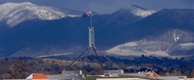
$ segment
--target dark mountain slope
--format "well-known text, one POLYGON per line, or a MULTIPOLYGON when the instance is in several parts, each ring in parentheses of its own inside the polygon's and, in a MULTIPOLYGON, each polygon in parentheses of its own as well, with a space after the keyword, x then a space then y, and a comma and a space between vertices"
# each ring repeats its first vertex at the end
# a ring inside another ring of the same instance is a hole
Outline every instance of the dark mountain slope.
POLYGON ((163 52, 161 54, 165 53, 165 56, 175 56, 184 57, 193 56, 194 54, 192 52, 194 48, 193 47, 194 37, 193 39, 194 26, 193 21, 194 23, 194 10, 192 9, 165 9, 145 18, 140 21, 130 25, 115 30, 114 29, 112 33, 119 33, 114 35, 113 40, 119 40, 114 42, 118 42, 119 41, 124 42, 128 42, 128 43, 120 45, 114 47, 110 50, 108 50, 108 52, 112 52, 115 54, 120 54, 118 53, 114 53, 114 52, 125 51, 126 54, 130 54, 137 53, 136 50, 139 52, 140 50, 141 52, 140 56, 141 55, 148 52, 150 54, 146 54, 146 55, 159 54, 157 51, 163 52), (125 47, 123 46, 130 46, 126 49, 120 47, 125 47), (127 52, 126 52, 125 49, 131 50, 127 52), (152 51, 152 53, 151 54, 147 51, 152 51), (132 46, 133 44, 133 47, 129 47, 132 46), (155 49, 154 51, 152 50, 155 49))

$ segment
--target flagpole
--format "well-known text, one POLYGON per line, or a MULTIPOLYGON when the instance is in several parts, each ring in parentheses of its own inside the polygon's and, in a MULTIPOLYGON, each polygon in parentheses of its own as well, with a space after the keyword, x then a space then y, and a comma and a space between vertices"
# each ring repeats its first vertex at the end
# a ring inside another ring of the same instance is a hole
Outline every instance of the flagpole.
POLYGON ((91 12, 91 28, 92 26, 92 10, 91 12))

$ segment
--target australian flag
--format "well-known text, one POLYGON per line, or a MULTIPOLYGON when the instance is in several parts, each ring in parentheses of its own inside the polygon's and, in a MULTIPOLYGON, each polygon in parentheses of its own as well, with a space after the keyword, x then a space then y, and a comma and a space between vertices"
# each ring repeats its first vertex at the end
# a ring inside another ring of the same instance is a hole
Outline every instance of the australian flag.
POLYGON ((90 12, 85 13, 82 15, 82 19, 84 17, 89 17, 91 14, 91 10, 90 12))

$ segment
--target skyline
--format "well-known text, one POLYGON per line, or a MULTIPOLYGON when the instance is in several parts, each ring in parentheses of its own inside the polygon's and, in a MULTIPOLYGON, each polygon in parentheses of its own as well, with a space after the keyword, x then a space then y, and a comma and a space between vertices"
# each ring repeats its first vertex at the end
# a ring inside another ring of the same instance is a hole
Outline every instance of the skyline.
POLYGON ((3 4, 9 2, 14 2, 18 3, 23 2, 30 2, 37 5, 44 6, 49 6, 58 8, 74 10, 86 12, 91 11, 96 11, 98 13, 105 14, 112 13, 122 8, 132 4, 137 5, 144 8, 149 9, 155 10, 158 11, 166 8, 169 9, 194 9, 194 0, 145 0, 124 0, 120 1, 116 0, 103 0, 99 1, 93 0, 62 0, 43 0, 2 0, 4 1, 0 1, 0 4, 3 4))

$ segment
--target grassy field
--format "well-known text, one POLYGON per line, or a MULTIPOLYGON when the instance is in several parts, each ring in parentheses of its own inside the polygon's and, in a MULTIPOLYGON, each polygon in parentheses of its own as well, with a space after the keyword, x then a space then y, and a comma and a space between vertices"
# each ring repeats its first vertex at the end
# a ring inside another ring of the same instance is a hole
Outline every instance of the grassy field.
POLYGON ((98 78, 139 78, 151 80, 160 80, 158 79, 152 79, 143 77, 131 76, 124 76, 112 77, 106 77, 94 76, 87 76, 85 80, 96 80, 98 78))

